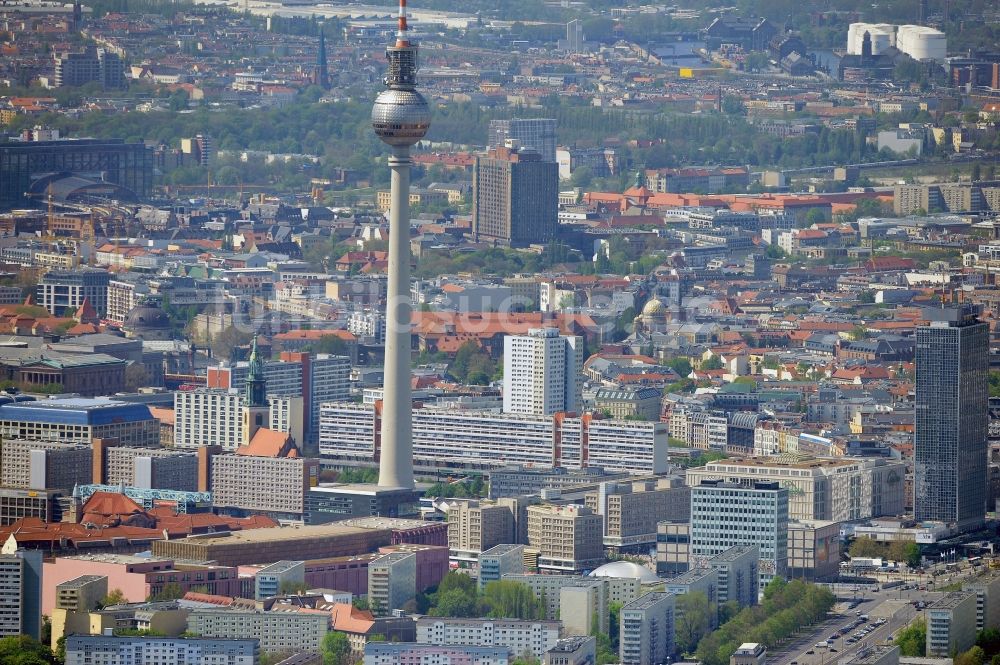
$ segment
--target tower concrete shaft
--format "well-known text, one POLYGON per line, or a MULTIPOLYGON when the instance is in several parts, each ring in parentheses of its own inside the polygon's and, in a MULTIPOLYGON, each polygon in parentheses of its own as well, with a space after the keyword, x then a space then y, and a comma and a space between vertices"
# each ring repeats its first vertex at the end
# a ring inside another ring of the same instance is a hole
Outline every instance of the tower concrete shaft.
POLYGON ((412 488, 413 484, 412 443, 411 332, 409 219, 410 159, 408 146, 395 146, 388 163, 391 171, 391 196, 388 265, 384 384, 379 481, 379 486, 412 488))
POLYGON ((395 42, 386 51, 389 68, 385 81, 387 89, 378 96, 372 110, 373 129, 382 141, 390 146, 391 152, 388 163, 391 170, 386 331, 379 475, 379 486, 413 489, 411 368, 410 345, 411 312, 409 268, 410 257, 409 232, 410 147, 425 136, 430 124, 430 111, 426 100, 416 90, 417 48, 409 39, 406 15, 406 0, 399 0, 398 29, 395 42))

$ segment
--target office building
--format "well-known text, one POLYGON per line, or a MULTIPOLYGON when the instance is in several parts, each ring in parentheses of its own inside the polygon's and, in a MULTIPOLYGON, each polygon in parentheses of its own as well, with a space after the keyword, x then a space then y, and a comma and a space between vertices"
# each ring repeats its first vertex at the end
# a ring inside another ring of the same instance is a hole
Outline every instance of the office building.
POLYGON ((674 621, 675 597, 672 593, 658 592, 651 592, 623 606, 620 612, 620 637, 619 658, 622 665, 659 665, 668 661, 674 650, 674 621))
POLYGON ((511 658, 509 650, 504 647, 496 647, 457 645, 441 645, 379 642, 366 644, 364 651, 364 665, 412 665, 420 663, 434 663, 434 665, 509 665, 511 658))
POLYGON ((305 562, 282 560, 259 569, 254 576, 254 596, 256 600, 262 600, 305 588, 305 562))
POLYGON ((926 308, 923 315, 930 323, 916 328, 916 389, 914 451, 914 512, 917 520, 938 521, 954 525, 961 530, 975 529, 982 525, 985 518, 987 481, 988 377, 989 326, 977 319, 978 310, 974 305, 941 309, 926 308))
MULTIPOLYGON (((667 472, 667 423, 622 420, 604 420, 592 417, 538 416, 445 408, 426 407, 413 412, 413 455, 416 466, 428 470, 463 468, 485 469, 516 464, 542 469, 564 467, 570 470, 597 467, 605 471, 644 475, 667 472)), ((384 418, 381 410, 374 404, 328 403, 321 406, 320 453, 322 457, 346 463, 368 463, 380 453, 376 435, 384 418)))
POLYGON ((0 452, 0 483, 5 487, 36 490, 55 489, 68 493, 76 484, 86 484, 91 481, 92 448, 88 445, 47 441, 4 440, 0 452))
POLYGON ((717 597, 720 605, 732 600, 736 601, 741 607, 756 605, 758 598, 759 560, 759 546, 736 546, 708 559, 707 566, 716 571, 717 597))
POLYGON ((691 511, 691 560, 702 562, 737 545, 754 545, 760 548, 760 581, 762 589, 774 576, 786 577, 788 557, 788 490, 779 486, 777 482, 757 482, 749 487, 718 481, 702 481, 701 485, 692 488, 691 511))
POLYGON ((141 404, 122 402, 106 399, 66 398, 32 402, 18 402, 11 404, 0 405, 0 436, 5 441, 16 439, 27 441, 55 441, 88 445, 95 439, 116 439, 122 446, 157 446, 159 441, 159 422, 153 418, 148 408, 141 404))
POLYGON ((71 173, 85 176, 101 172, 104 180, 129 190, 138 198, 148 197, 152 190, 153 168, 152 151, 142 143, 127 143, 119 139, 74 139, 68 140, 6 143, 0 146, 0 208, 26 207, 29 202, 27 195, 38 178, 38 174, 71 173))
POLYGON ((457 560, 474 562, 478 560, 481 553, 501 544, 514 542, 514 517, 510 508, 493 503, 455 500, 449 504, 447 513, 449 550, 452 558, 457 560))
POLYGON ((684 573, 689 569, 690 553, 690 525, 688 521, 668 521, 657 522, 656 550, 657 574, 668 577, 672 577, 684 573))
POLYGON ((596 661, 596 636, 574 636, 559 640, 557 644, 543 655, 542 665, 594 665, 596 661))
POLYGON ((977 632, 989 628, 1000 628, 1000 576, 991 575, 977 578, 963 584, 962 590, 976 594, 976 604, 977 608, 976 621, 977 632))
POLYGON ((504 375, 503 408, 505 413, 540 415, 550 415, 561 412, 578 412, 580 408, 582 384, 583 338, 578 336, 561 335, 558 328, 529 329, 528 335, 507 335, 504 340, 504 375))
POLYGON ((393 552, 371 562, 368 567, 368 596, 369 606, 376 615, 386 615, 395 610, 400 610, 408 602, 414 599, 416 592, 417 556, 410 552, 393 552))
POLYGON ((242 425, 243 403, 241 395, 234 390, 200 388, 188 391, 175 391, 174 396, 174 445, 178 448, 193 448, 217 446, 227 451, 234 451, 243 444, 243 429, 242 425))
POLYGON ((481 552, 479 556, 479 566, 478 585, 481 590, 491 582, 501 580, 504 575, 523 574, 525 570, 524 561, 524 545, 506 543, 497 545, 481 552))
POLYGON ((192 452, 166 449, 113 446, 106 449, 103 479, 93 479, 100 484, 126 486, 147 489, 168 489, 193 492, 197 491, 198 459, 192 452))
POLYGON ((11 537, 0 549, 0 637, 26 635, 33 637, 37 640, 41 638, 42 612, 42 576, 43 572, 42 551, 18 549, 15 540, 11 537))
POLYGON ((299 457, 295 454, 275 455, 253 454, 253 447, 249 446, 242 452, 211 456, 211 488, 214 506, 228 512, 265 514, 278 519, 301 521, 306 511, 306 493, 319 482, 319 460, 299 457))
POLYGON ((905 505, 905 487, 906 467, 905 463, 888 460, 848 458, 832 459, 807 459, 796 461, 784 461, 771 457, 753 457, 751 458, 722 460, 689 470, 686 474, 688 485, 696 486, 705 480, 716 480, 745 485, 758 481, 779 482, 790 490, 788 510, 790 519, 842 522, 903 514, 905 505))
POLYGON ((62 494, 61 490, 51 489, 37 489, 0 486, 0 528, 8 526, 21 519, 28 518, 35 518, 45 522, 59 522, 62 518, 62 510, 59 500, 62 494))
POLYGON ((744 643, 736 650, 730 658, 730 665, 766 665, 766 647, 758 643, 744 643))
POLYGON ((306 446, 305 430, 302 416, 304 412, 304 402, 302 397, 293 397, 268 395, 270 418, 268 428, 274 431, 288 434, 297 447, 302 448, 306 446))
POLYGON ((199 609, 191 612, 187 621, 189 633, 203 637, 232 640, 243 640, 260 639, 260 651, 269 653, 309 651, 319 651, 323 638, 329 630, 330 615, 326 613, 315 613, 234 609, 199 609))
POLYGON ((539 551, 538 564, 540 569, 551 571, 574 572, 595 568, 604 562, 603 537, 603 519, 585 506, 571 504, 567 505, 536 505, 527 507, 528 527, 528 544, 539 551))
POLYGON ((54 316, 73 316, 86 299, 100 317, 107 312, 107 298, 110 273, 104 270, 90 269, 81 269, 70 271, 51 271, 44 274, 37 284, 35 302, 54 316))
POLYGON ((486 156, 477 156, 473 169, 472 235, 475 241, 515 247, 548 242, 555 238, 558 224, 558 166, 553 159, 545 162, 537 151, 526 148, 499 147, 490 150, 486 156))
POLYGON ((612 481, 600 483, 598 491, 586 495, 585 504, 602 517, 604 524, 604 546, 620 550, 627 549, 648 551, 650 545, 656 542, 657 524, 662 521, 687 522, 690 511, 690 487, 684 485, 681 478, 675 477, 630 482, 612 481))
POLYGON ((489 647, 506 647, 514 654, 520 655, 528 653, 540 659, 544 653, 559 643, 560 621, 504 619, 479 619, 428 617, 420 617, 416 623, 416 642, 421 644, 452 645, 470 644, 489 647))
POLYGON ((322 524, 350 518, 375 516, 408 518, 419 516, 419 504, 410 490, 395 488, 383 488, 369 484, 349 485, 334 485, 311 486, 306 492, 305 501, 306 511, 303 519, 306 524, 322 524))
POLYGON ((136 663, 155 663, 159 665, 215 665, 222 663, 229 665, 257 665, 261 654, 260 642, 255 638, 237 639, 213 639, 182 637, 130 637, 107 634, 103 635, 71 635, 66 638, 65 665, 89 665, 96 662, 105 665, 132 665, 136 663))
POLYGON ((788 577, 795 579, 802 579, 812 582, 833 581, 839 574, 839 566, 841 559, 841 523, 834 522, 789 520, 788 526, 788 577))
MULTIPOLYGON (((518 142, 522 146, 532 148, 541 156, 542 160, 549 162, 556 162, 557 139, 556 135, 557 123, 555 119, 536 118, 526 119, 518 119, 495 119, 490 121, 488 148, 502 148, 508 145, 508 141, 512 140, 518 142)), ((582 37, 582 24, 579 30, 582 37)))
POLYGON ((976 594, 963 591, 953 591, 930 603, 926 611, 926 656, 931 657, 947 658, 970 649, 976 643, 976 594))

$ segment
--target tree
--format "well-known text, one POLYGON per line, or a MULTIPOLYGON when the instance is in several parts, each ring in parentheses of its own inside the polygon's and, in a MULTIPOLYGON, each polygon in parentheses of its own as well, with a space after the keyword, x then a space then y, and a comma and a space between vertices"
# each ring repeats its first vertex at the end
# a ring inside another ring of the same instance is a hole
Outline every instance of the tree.
POLYGON ((161 591, 150 596, 149 601, 164 601, 180 599, 184 597, 185 592, 181 585, 175 582, 172 582, 165 584, 161 591))
POLYGON ((351 661, 351 649, 349 639, 345 632, 337 631, 331 631, 324 636, 321 646, 321 651, 323 659, 323 665, 348 665, 351 661))
POLYGON ((724 366, 721 357, 713 355, 709 358, 701 362, 700 367, 703 370, 715 370, 722 369, 724 366))
POLYGON ((102 608, 127 603, 128 600, 123 591, 119 588, 112 589, 100 602, 98 607, 102 608))
POLYGON ((252 339, 252 333, 240 330, 234 326, 229 326, 223 330, 211 340, 210 345, 214 356, 218 359, 230 359, 235 348, 248 344, 252 339))
POLYGON ((433 616, 454 617, 474 617, 479 615, 476 596, 460 589, 455 588, 442 592, 438 592, 435 606, 431 608, 429 614, 433 616))
POLYGON ((138 362, 134 362, 126 367, 124 375, 125 385, 126 392, 136 392, 141 388, 149 385, 149 374, 144 366, 138 362))
POLYGON ((309 589, 309 585, 304 582, 289 580, 284 580, 280 585, 280 594, 290 595, 301 594, 305 592, 309 589))
POLYGON ((488 583, 483 591, 480 605, 481 613, 496 618, 537 619, 544 618, 545 609, 541 601, 527 585, 517 582, 501 580, 488 583))
POLYGON ((308 350, 314 353, 321 353, 344 356, 348 354, 348 347, 346 342, 335 334, 321 336, 315 343, 308 345, 308 350))
POLYGON ((746 115, 746 106, 741 98, 734 96, 725 96, 722 101, 721 105, 723 113, 730 115, 746 115))
POLYGON ((668 361, 667 365, 677 373, 682 379, 688 377, 692 370, 692 366, 688 358, 678 357, 668 361))
POLYGON ((979 632, 977 636, 976 644, 982 648, 986 654, 1000 654, 1000 630, 993 628, 988 628, 979 632))
POLYGON ((908 657, 921 657, 925 656, 926 650, 926 623, 924 619, 917 619, 907 627, 900 631, 895 640, 895 644, 900 647, 900 655, 908 657))
POLYGON ((871 538, 865 537, 855 538, 849 549, 849 553, 851 557, 881 557, 886 554, 885 547, 880 543, 871 538))
POLYGON ((52 665, 56 662, 50 649, 33 638, 26 635, 12 636, 0 638, 0 663, 7 665, 52 665))
POLYGON ((954 659, 954 665, 982 665, 985 661, 985 651, 979 646, 974 646, 966 651, 957 655, 954 659))
POLYGON ((676 643, 681 653, 692 653, 696 648, 701 638, 711 630, 711 617, 714 609, 711 605, 707 596, 702 592, 694 592, 677 596, 675 614, 677 618, 675 625, 676 643))
POLYGON ((889 559, 895 561, 903 563, 911 567, 915 567, 919 565, 921 558, 920 546, 913 542, 894 541, 890 544, 887 555, 889 559))

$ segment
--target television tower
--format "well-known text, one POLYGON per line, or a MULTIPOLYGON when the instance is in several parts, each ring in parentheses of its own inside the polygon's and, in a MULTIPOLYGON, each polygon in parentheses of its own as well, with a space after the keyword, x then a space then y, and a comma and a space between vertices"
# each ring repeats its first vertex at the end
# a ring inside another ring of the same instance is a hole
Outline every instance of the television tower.
POLYGON ((413 489, 412 435, 412 415, 410 337, 411 316, 409 266, 410 261, 409 230, 410 148, 426 135, 431 119, 428 103, 416 89, 417 47, 409 40, 406 11, 406 0, 399 0, 398 28, 394 45, 387 47, 388 72, 384 80, 387 89, 379 94, 372 108, 372 124, 375 134, 392 149, 387 163, 391 170, 386 328, 379 486, 413 489))

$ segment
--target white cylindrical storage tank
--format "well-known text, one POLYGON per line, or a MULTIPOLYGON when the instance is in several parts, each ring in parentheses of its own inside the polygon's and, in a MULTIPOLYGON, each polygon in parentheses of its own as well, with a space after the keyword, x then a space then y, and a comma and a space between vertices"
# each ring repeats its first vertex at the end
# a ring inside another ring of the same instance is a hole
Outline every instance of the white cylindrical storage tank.
POLYGON ((886 31, 882 26, 872 26, 869 32, 871 37, 872 49, 872 55, 879 55, 885 52, 892 46, 893 38, 893 33, 886 31))
POLYGON ((945 34, 935 29, 923 26, 905 25, 899 27, 899 35, 897 41, 897 46, 901 52, 905 53, 916 60, 942 60, 946 57, 947 49, 947 43, 945 34))

